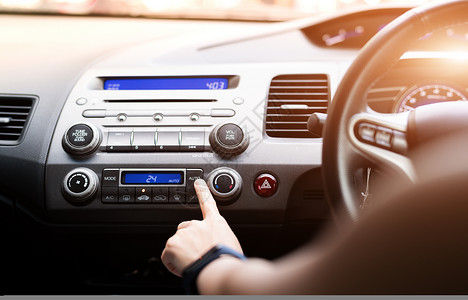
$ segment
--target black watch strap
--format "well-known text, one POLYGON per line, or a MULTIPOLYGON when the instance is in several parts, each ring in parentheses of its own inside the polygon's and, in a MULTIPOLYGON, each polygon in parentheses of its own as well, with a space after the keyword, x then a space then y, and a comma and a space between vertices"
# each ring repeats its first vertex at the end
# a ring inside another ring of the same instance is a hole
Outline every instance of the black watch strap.
POLYGON ((244 255, 228 247, 221 245, 217 245, 212 248, 199 259, 194 262, 186 268, 183 272, 183 284, 187 295, 198 295, 198 289, 196 283, 197 278, 202 269, 211 262, 223 255, 230 255, 245 261, 247 259, 244 255))

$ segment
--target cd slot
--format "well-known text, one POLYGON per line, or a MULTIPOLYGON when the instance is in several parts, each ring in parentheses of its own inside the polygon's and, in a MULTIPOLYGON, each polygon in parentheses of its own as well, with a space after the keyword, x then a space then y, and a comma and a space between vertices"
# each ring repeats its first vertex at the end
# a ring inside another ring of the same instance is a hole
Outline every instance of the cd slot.
POLYGON ((113 103, 184 103, 203 102, 217 102, 217 100, 215 99, 111 99, 109 100, 104 100, 104 102, 113 103))
POLYGON ((187 117, 197 115, 195 116, 202 117, 206 116, 211 117, 233 117, 237 113, 233 110, 228 108, 215 108, 211 109, 206 109, 186 110, 153 110, 130 110, 126 111, 118 110, 94 109, 88 109, 82 112, 82 116, 86 118, 117 118, 120 116, 125 115, 125 118, 136 117, 148 117, 153 118, 159 115, 161 118, 168 117, 187 117))

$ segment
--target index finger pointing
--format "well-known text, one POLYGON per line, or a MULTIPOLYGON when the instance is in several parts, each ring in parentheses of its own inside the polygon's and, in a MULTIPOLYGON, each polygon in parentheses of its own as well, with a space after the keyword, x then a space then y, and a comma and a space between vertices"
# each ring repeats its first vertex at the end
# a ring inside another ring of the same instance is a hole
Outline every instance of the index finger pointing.
POLYGON ((215 201, 206 183, 203 179, 197 179, 194 183, 194 185, 197 195, 199 202, 200 207, 203 215, 203 219, 205 219, 210 216, 220 215, 215 201))

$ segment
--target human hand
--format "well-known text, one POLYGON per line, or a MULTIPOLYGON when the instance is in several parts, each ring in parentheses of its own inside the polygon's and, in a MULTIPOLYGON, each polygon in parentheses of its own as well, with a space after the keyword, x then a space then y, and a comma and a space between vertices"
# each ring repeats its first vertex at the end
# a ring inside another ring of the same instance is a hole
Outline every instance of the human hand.
POLYGON ((226 221, 220 214, 215 201, 211 193, 204 180, 199 179, 193 183, 198 197, 201 211, 203 216, 203 220, 184 221, 178 225, 177 232, 167 241, 166 246, 162 253, 161 259, 168 270, 178 276, 181 276, 183 270, 217 244, 222 244, 242 253, 242 249, 239 242, 226 221))

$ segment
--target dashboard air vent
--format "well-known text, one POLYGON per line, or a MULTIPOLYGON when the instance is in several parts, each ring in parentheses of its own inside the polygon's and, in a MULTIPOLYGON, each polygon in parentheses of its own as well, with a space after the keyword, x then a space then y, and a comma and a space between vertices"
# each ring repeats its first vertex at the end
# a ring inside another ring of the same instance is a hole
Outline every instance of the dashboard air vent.
POLYGON ((35 98, 22 96, 0 95, 0 144, 5 145, 13 145, 19 142, 27 123, 35 98))
POLYGON ((327 112, 329 97, 330 97, 328 76, 325 74, 292 74, 288 75, 280 75, 273 78, 269 89, 266 118, 266 134, 271 137, 288 138, 311 138, 315 137, 307 131, 307 121, 310 115, 316 112, 323 113, 327 112))

